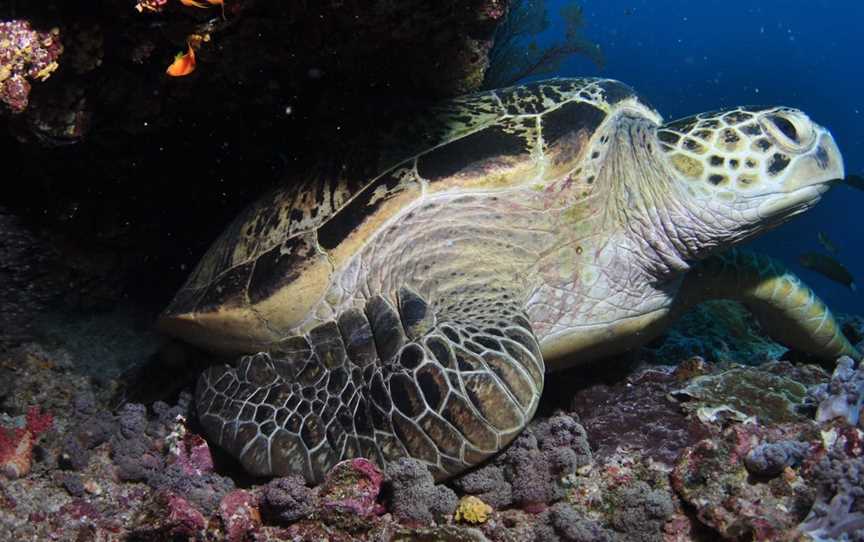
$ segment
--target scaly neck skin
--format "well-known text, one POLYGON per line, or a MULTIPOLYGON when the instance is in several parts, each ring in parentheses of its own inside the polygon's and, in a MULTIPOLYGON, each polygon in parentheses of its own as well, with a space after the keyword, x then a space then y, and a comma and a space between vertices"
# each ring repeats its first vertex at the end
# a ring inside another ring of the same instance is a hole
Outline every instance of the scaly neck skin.
POLYGON ((615 144, 611 148, 599 181, 609 185, 608 199, 605 207, 609 221, 619 225, 624 237, 619 241, 626 244, 631 252, 630 265, 638 265, 649 276, 658 282, 674 279, 690 269, 690 262, 703 258, 735 241, 735 226, 739 221, 719 202, 699 199, 692 195, 678 178, 660 149, 656 136, 656 126, 642 119, 624 117, 612 127, 615 144))
POLYGON ((609 142, 591 187, 566 179, 558 183, 589 195, 580 199, 561 190, 558 199, 572 202, 569 206, 552 204, 559 209, 556 247, 541 258, 537 266, 539 285, 530 295, 526 308, 546 356, 586 359, 613 353, 616 346, 634 346, 623 340, 631 337, 638 342, 642 331, 656 328, 664 322, 690 261, 707 256, 723 238, 709 221, 713 211, 695 203, 683 184, 676 179, 660 149, 655 134, 656 126, 644 119, 622 116, 609 125, 607 134, 609 142), (618 336, 620 340, 610 341, 609 336, 618 336))

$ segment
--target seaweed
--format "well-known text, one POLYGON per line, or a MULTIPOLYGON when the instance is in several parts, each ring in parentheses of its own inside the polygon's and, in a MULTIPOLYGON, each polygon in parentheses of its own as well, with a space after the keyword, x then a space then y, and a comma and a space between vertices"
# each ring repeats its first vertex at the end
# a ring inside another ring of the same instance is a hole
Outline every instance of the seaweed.
POLYGON ((559 17, 563 20, 565 27, 563 40, 557 41, 544 45, 538 44, 537 37, 552 26, 545 0, 513 0, 510 5, 508 16, 498 27, 495 34, 494 44, 489 54, 489 67, 486 72, 483 87, 488 89, 508 86, 528 77, 550 74, 558 70, 563 61, 574 55, 587 55, 601 70, 605 63, 600 47, 582 36, 584 20, 582 7, 574 2, 567 3, 559 11, 559 17))

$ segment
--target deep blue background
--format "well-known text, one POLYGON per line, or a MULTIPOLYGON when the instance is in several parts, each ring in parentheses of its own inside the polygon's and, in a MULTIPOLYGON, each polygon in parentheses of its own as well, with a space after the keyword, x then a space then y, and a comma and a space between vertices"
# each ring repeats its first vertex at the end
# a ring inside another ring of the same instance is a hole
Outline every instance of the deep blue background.
MULTIPOLYGON (((832 131, 844 154, 847 172, 864 175, 864 0, 636 0, 581 0, 586 22, 584 35, 602 47, 607 63, 601 71, 584 57, 576 57, 563 64, 559 76, 595 75, 619 79, 635 87, 661 112, 666 120, 721 107, 745 104, 774 104, 798 107, 832 131)), ((806 281, 836 311, 864 313, 864 254, 861 250, 864 235, 864 192, 840 185, 828 193, 816 208, 754 241, 751 245, 784 261, 806 281), (801 252, 821 249, 815 234, 823 230, 840 250, 839 258, 859 280, 858 294, 799 266, 796 261, 801 252)), ((562 34, 564 28, 556 14, 565 0, 546 0, 554 24, 544 38, 562 34)))

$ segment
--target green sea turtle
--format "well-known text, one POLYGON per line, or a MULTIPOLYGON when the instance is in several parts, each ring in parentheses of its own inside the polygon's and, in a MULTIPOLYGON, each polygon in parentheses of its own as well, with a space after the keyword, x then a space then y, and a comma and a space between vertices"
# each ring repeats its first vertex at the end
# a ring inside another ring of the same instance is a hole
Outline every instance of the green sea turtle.
POLYGON ((459 473, 502 449, 527 425, 537 406, 547 372, 623 351, 652 339, 688 307, 712 297, 742 300, 777 340, 830 361, 843 354, 858 356, 823 303, 797 278, 771 259, 728 248, 815 205, 832 180, 844 177, 842 157, 831 135, 798 110, 782 107, 740 107, 696 115, 666 124, 628 85, 605 79, 555 79, 458 98, 405 127, 400 143, 375 157, 342 155, 317 178, 276 189, 241 214, 214 243, 160 319, 161 329, 206 349, 227 354, 247 354, 235 365, 212 366, 200 377, 195 394, 198 413, 206 434, 256 475, 300 474, 315 482, 339 459, 365 455, 382 465, 404 455, 420 459, 440 480, 459 473))

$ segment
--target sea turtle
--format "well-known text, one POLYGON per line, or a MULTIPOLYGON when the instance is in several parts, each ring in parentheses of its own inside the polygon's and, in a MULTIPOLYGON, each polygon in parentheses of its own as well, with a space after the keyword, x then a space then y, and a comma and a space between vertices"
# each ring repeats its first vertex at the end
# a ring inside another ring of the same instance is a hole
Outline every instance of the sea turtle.
POLYGON ((340 459, 363 455, 383 465, 402 456, 415 457, 441 480, 470 468, 505 447, 529 422, 538 404, 545 373, 626 350, 652 339, 688 307, 712 297, 742 300, 777 340, 830 361, 843 354, 859 357, 824 304, 778 261, 729 248, 811 207, 844 171, 841 155, 830 133, 796 109, 784 107, 739 107, 695 115, 668 124, 628 86, 615 80, 559 78, 457 98, 407 125, 399 142, 376 157, 339 155, 321 176, 278 188, 244 211, 212 246, 159 320, 163 330, 213 352, 244 355, 236 365, 211 366, 198 380, 195 402, 205 433, 256 475, 300 474, 313 483, 340 459))

